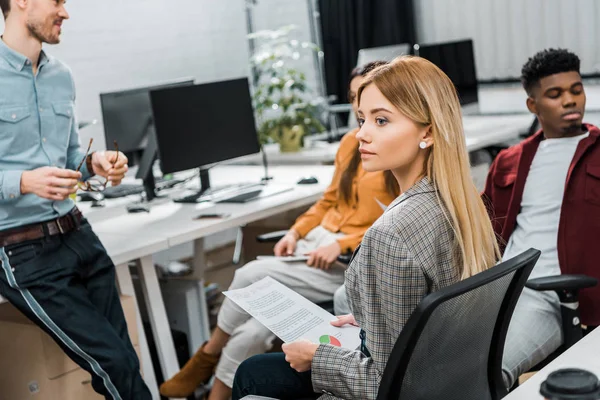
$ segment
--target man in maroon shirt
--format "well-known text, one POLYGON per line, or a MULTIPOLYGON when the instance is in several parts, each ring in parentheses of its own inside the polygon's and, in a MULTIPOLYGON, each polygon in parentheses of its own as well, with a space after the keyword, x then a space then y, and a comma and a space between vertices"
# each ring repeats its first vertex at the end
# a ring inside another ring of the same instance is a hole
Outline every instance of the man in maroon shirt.
MULTIPOLYGON (((565 50, 548 49, 538 53, 527 61, 522 70, 522 82, 528 96, 527 107, 538 118, 542 129, 531 137, 499 154, 490 168, 483 197, 487 203, 496 233, 501 239, 504 261, 531 247, 541 250, 542 254, 530 278, 564 274, 585 274, 600 279, 600 139, 600 130, 594 126, 582 123, 586 100, 584 89, 579 71, 580 61, 576 55, 565 50)), ((503 360, 504 377, 507 386, 512 386, 519 376, 544 359, 562 344, 560 305, 557 295, 552 292, 536 292, 526 288, 521 296, 510 324, 503 360)), ((600 322, 600 287, 582 290, 580 297, 582 323, 597 326, 600 322)))

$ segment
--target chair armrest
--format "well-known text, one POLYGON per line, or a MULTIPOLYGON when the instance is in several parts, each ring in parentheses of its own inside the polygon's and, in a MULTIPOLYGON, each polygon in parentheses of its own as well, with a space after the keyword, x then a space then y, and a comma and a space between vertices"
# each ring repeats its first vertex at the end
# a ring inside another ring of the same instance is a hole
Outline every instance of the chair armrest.
POLYGON ((281 231, 276 231, 263 234, 256 236, 256 240, 261 243, 276 242, 283 238, 288 231, 286 230, 279 230, 281 231))
POLYGON ((584 275, 559 275, 555 276, 551 276, 533 279, 528 281, 525 286, 536 291, 577 290, 588 288, 596 286, 598 282, 597 279, 584 275))
POLYGON ((558 275, 532 279, 530 280, 524 285, 528 288, 538 291, 555 291, 559 297, 560 303, 574 303, 578 301, 578 296, 579 290, 596 286, 598 282, 596 278, 591 277, 584 275, 558 275))

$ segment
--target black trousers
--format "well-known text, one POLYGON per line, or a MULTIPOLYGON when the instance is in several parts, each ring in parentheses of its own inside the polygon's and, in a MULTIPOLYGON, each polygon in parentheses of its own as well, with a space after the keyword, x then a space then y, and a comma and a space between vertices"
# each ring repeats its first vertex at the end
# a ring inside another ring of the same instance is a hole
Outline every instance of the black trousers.
POLYGON ((10 245, 0 249, 0 294, 52 337, 61 348, 81 367, 90 373, 94 390, 109 400, 142 400, 151 399, 151 395, 139 372, 139 361, 128 335, 127 327, 115 282, 115 267, 98 238, 93 232, 88 222, 84 220, 78 230, 63 235, 49 236, 41 239, 10 245))
POLYGON ((318 398, 318 394, 314 393, 311 380, 311 371, 300 373, 291 368, 289 364, 285 359, 285 353, 268 353, 254 356, 244 361, 237 369, 234 380, 232 390, 232 400, 238 400, 249 395, 261 396, 284 400, 310 400, 318 398))

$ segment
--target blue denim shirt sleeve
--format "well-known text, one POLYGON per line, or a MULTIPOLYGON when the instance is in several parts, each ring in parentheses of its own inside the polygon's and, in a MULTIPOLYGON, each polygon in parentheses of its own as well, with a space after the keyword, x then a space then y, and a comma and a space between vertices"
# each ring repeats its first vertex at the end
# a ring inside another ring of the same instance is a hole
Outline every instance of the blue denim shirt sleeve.
POLYGON ((0 171, 0 199, 15 199, 21 195, 20 186, 22 170, 7 170, 5 171, 0 171))

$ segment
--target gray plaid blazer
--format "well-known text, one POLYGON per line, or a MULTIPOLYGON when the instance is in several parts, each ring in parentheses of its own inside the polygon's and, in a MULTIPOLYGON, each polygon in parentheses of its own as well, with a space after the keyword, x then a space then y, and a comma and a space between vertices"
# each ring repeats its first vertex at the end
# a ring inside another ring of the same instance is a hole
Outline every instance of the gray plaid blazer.
POLYGON ((454 233, 437 198, 434 187, 425 177, 396 199, 366 233, 359 248, 355 252, 345 277, 346 290, 354 316, 359 325, 366 333, 366 346, 372 357, 367 357, 363 353, 329 345, 320 345, 312 361, 312 381, 315 392, 325 394, 319 399, 354 399, 359 400, 376 399, 380 382, 387 360, 398 337, 409 317, 420 301, 428 294, 459 281, 458 265, 459 255, 454 233))

